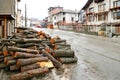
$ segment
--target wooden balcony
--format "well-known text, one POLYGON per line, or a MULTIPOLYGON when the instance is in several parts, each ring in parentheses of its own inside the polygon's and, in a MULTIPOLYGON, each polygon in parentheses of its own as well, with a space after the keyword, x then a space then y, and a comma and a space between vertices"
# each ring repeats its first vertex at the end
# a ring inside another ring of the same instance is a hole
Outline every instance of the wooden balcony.
POLYGON ((86 15, 93 15, 95 13, 93 12, 87 12, 86 15))
POLYGON ((111 8, 110 9, 111 11, 115 10, 119 10, 120 8, 120 6, 117 7, 111 8))
POLYGON ((103 14, 108 14, 109 11, 105 11, 101 12, 95 13, 96 15, 103 14))

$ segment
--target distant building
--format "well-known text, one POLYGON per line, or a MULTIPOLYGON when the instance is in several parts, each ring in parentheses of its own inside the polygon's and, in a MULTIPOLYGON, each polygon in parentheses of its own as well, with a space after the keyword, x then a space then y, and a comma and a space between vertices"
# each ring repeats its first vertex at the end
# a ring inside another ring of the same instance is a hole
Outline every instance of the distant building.
POLYGON ((52 9, 50 9, 49 14, 50 12, 48 22, 52 22, 54 26, 55 25, 57 24, 64 25, 77 23, 75 22, 78 21, 78 12, 75 10, 66 10, 62 8, 64 7, 55 7, 52 9))
POLYGON ((3 38, 7 38, 8 35, 9 37, 12 33, 13 32, 15 31, 14 27, 16 26, 16 22, 17 10, 17 3, 21 1, 19 0, 0 0, 0 37, 3 38))

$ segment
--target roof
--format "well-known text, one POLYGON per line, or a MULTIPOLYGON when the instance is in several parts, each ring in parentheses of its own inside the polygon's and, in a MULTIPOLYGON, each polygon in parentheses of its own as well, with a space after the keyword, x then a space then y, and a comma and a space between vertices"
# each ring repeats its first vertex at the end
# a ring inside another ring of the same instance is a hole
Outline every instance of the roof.
POLYGON ((9 14, 0 14, 0 17, 4 17, 5 16, 10 19, 13 20, 15 20, 15 17, 13 15, 9 14))
POLYGON ((60 12, 71 13, 79 13, 75 10, 64 10, 60 12))
POLYGON ((86 10, 93 1, 94 0, 88 0, 84 7, 81 9, 86 10))

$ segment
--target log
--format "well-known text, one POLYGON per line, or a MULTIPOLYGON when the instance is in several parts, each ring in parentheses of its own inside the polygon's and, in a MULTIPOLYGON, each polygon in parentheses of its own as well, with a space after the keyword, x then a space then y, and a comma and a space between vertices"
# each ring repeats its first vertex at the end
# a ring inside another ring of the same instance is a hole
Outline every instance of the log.
POLYGON ((4 58, 4 55, 0 55, 0 59, 4 58))
POLYGON ((42 53, 50 59, 53 63, 56 68, 60 68, 62 64, 57 60, 50 54, 44 50, 42 50, 42 53))
POLYGON ((0 69, 3 69, 7 67, 7 65, 3 63, 0 63, 0 69))
POLYGON ((8 60, 6 63, 6 65, 12 65, 16 64, 16 60, 8 60))
POLYGON ((37 50, 25 49, 24 48, 12 47, 9 46, 8 49, 10 51, 21 52, 25 52, 30 53, 39 54, 39 51, 37 50))
POLYGON ((6 64, 7 61, 12 60, 15 58, 12 56, 6 56, 8 57, 4 57, 4 63, 6 64))
POLYGON ((21 80, 34 77, 35 76, 36 76, 47 73, 49 70, 46 66, 45 68, 40 68, 36 69, 23 72, 16 74, 14 74, 10 76, 10 80, 21 80))
POLYGON ((0 63, 4 61, 4 58, 0 58, 0 63))
POLYGON ((16 52, 14 56, 14 58, 31 58, 38 57, 42 57, 42 55, 40 54, 33 54, 20 52, 16 52))
POLYGON ((5 50, 4 49, 3 54, 5 57, 10 55, 8 51, 9 50, 5 50))
POLYGON ((53 55, 53 56, 57 58, 60 57, 74 57, 74 51, 70 49, 67 50, 61 49, 57 50, 54 50, 53 55))
POLYGON ((33 64, 32 64, 21 67, 21 71, 24 72, 22 71, 26 71, 34 69, 40 68, 40 65, 35 63, 33 64))
POLYGON ((23 59, 18 59, 17 62, 18 67, 19 66, 23 66, 31 64, 38 62, 44 61, 48 61, 48 58, 46 57, 34 57, 36 58, 23 59))
POLYGON ((16 47, 25 48, 35 46, 37 45, 34 43, 27 43, 25 44, 17 44, 16 47))
POLYGON ((64 64, 74 63, 77 62, 78 58, 77 60, 77 57, 73 57, 75 58, 59 58, 59 61, 64 64))
POLYGON ((14 65, 10 65, 9 69, 10 67, 10 71, 18 71, 20 69, 16 64, 14 65))

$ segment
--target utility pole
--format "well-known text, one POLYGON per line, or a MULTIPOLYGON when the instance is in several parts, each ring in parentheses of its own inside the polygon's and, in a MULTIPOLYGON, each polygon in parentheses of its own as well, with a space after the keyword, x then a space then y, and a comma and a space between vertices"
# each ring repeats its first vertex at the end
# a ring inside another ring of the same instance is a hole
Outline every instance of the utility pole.
POLYGON ((27 27, 27 8, 25 3, 25 27, 27 27))

